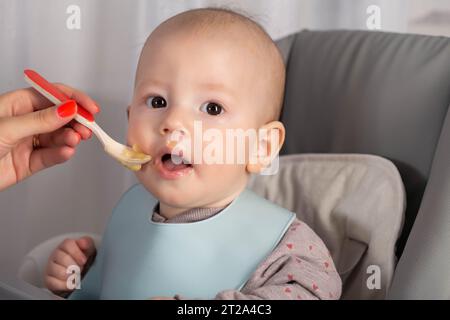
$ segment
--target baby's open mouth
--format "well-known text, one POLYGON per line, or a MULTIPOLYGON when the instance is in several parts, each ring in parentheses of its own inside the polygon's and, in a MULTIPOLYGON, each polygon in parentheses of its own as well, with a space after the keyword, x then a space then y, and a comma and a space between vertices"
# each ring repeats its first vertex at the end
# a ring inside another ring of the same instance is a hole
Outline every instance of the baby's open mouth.
POLYGON ((189 163, 188 160, 174 154, 166 153, 161 157, 161 161, 162 165, 166 170, 171 171, 177 171, 184 170, 184 169, 192 167, 192 164, 189 163))

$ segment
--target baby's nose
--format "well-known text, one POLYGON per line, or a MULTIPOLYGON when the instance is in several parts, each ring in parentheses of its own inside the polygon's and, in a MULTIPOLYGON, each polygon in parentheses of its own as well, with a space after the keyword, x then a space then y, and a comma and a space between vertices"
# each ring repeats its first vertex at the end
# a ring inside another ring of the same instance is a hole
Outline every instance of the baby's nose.
POLYGON ((177 140, 181 139, 182 137, 186 135, 187 130, 181 126, 176 128, 172 128, 168 126, 162 126, 160 131, 161 135, 168 135, 170 134, 172 136, 177 137, 177 140), (178 138, 179 137, 181 138, 178 138))
POLYGON ((187 130, 185 127, 186 116, 181 113, 180 110, 173 110, 177 108, 175 108, 167 112, 164 118, 161 123, 160 128, 159 130, 161 135, 167 135, 176 132, 177 135, 185 135, 187 130))
POLYGON ((161 134, 164 135, 170 135, 170 139, 168 140, 179 141, 185 136, 187 131, 183 128, 169 129, 171 128, 164 127, 163 129, 162 127, 161 134))

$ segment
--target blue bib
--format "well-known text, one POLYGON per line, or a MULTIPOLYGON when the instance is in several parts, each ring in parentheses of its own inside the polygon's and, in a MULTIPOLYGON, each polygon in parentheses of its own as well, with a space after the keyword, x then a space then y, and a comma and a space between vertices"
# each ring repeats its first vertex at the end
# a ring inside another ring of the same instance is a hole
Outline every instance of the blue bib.
POLYGON ((95 261, 81 283, 81 288, 72 293, 70 299, 145 299, 157 296, 172 296, 179 294, 187 298, 211 299, 221 291, 231 289, 240 290, 245 284, 261 262, 274 250, 295 217, 294 213, 282 208, 246 189, 224 209, 210 218, 192 223, 160 223, 150 220, 157 201, 142 185, 138 184, 129 189, 122 197, 112 214, 95 261))

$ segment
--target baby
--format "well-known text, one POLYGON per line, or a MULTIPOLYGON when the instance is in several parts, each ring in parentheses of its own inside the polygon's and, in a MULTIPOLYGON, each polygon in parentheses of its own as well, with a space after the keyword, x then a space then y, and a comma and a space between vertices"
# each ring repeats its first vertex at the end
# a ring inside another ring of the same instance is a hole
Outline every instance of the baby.
POLYGON ((97 255, 92 238, 67 239, 54 251, 49 260, 45 280, 47 287, 53 292, 76 299, 122 298, 127 299, 339 299, 341 292, 341 281, 328 250, 318 236, 292 213, 258 196, 246 188, 250 174, 257 174, 270 166, 283 144, 285 129, 278 120, 283 100, 285 69, 281 55, 270 37, 259 25, 243 15, 224 9, 196 9, 176 15, 159 25, 146 41, 137 67, 133 100, 128 108, 129 116, 128 144, 138 146, 145 153, 152 155, 153 160, 135 173, 141 184, 131 188, 120 200, 113 213, 102 240, 102 245, 97 255), (209 137, 209 144, 197 143, 199 126, 205 138, 207 132, 225 136, 228 130, 254 131, 258 133, 255 144, 246 135, 243 161, 209 161, 204 159, 214 144, 214 157, 230 150, 209 137), (84 275, 79 291, 68 288, 67 267, 78 265, 84 275))

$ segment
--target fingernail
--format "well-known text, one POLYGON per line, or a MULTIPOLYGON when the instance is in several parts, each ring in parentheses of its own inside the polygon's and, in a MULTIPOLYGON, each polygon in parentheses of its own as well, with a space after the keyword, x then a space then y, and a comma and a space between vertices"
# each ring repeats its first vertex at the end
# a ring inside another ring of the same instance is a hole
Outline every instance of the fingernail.
POLYGON ((77 110, 77 106, 75 101, 73 100, 68 100, 62 104, 57 108, 57 112, 59 116, 63 118, 68 117, 69 117, 75 114, 77 110))
POLYGON ((97 108, 96 113, 100 112, 100 106, 99 108, 98 104, 95 103, 95 107, 97 108))

